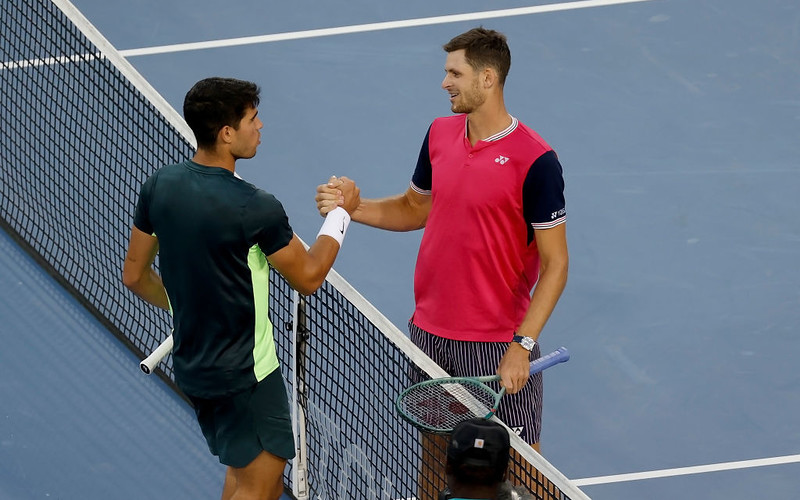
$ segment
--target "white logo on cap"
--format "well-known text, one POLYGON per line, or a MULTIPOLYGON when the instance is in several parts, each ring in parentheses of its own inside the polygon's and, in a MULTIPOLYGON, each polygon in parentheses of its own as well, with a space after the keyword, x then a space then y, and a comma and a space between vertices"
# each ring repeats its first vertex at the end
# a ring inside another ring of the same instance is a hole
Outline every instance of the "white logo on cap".
POLYGON ((480 438, 476 438, 474 442, 474 447, 477 448, 481 449, 484 448, 484 440, 480 438))

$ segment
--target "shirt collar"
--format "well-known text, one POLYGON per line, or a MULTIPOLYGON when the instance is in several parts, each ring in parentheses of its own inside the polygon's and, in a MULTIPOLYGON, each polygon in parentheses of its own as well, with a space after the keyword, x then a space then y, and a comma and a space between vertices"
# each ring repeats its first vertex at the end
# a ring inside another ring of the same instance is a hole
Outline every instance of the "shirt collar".
MULTIPOLYGON (((511 124, 505 129, 487 138, 479 140, 485 142, 490 142, 499 140, 503 138, 513 132, 517 127, 519 123, 515 117, 511 116, 512 120, 511 124)), ((469 117, 465 116, 465 138, 468 138, 468 118, 469 117)))

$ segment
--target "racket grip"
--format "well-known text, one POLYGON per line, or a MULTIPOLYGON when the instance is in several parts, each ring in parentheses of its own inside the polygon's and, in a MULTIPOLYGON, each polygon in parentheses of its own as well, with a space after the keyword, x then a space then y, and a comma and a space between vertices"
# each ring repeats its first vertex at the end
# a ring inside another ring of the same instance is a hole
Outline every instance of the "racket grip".
POLYGON ((151 374, 155 368, 171 351, 173 347, 173 338, 171 334, 150 354, 150 355, 140 362, 140 369, 146 374, 151 374))
POLYGON ((555 365, 556 364, 568 361, 570 357, 569 351, 563 346, 556 350, 535 360, 530 365, 530 373, 531 375, 555 365))

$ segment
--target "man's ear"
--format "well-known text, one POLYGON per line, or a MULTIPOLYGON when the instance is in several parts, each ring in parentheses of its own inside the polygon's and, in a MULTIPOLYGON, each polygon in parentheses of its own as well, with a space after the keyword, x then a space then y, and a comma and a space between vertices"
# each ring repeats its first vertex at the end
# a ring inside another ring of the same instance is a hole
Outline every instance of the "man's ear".
POLYGON ((488 89, 497 84, 498 80, 498 76, 495 70, 491 67, 487 67, 482 71, 481 75, 482 81, 484 88, 488 89))
POLYGON ((232 142, 233 138, 232 134, 233 130, 229 125, 224 125, 220 130, 217 137, 218 141, 219 141, 225 144, 229 144, 232 142))

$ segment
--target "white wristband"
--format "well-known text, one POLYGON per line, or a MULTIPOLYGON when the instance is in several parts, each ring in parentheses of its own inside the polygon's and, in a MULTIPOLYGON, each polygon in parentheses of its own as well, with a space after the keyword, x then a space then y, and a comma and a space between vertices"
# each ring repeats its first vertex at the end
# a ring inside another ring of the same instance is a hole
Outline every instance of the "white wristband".
POLYGON ((337 207, 328 213, 318 234, 317 238, 322 235, 330 236, 338 242, 340 247, 342 246, 346 231, 351 219, 349 214, 343 207, 337 207))

